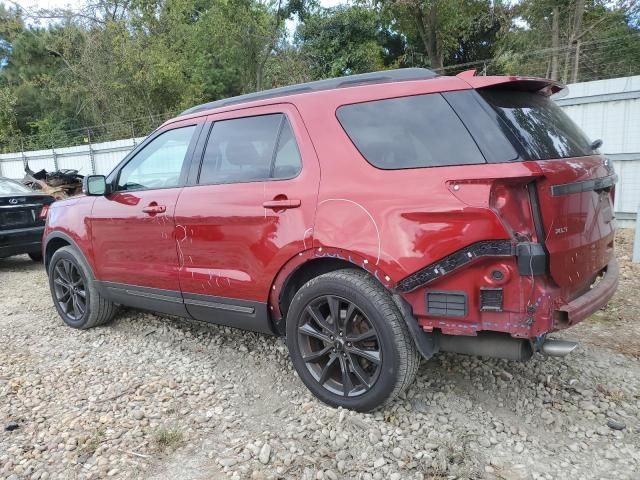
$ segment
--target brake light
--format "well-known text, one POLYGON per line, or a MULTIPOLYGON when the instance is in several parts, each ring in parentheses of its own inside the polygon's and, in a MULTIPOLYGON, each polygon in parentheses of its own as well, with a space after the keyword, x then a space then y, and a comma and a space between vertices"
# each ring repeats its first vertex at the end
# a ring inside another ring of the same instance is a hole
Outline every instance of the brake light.
POLYGON ((491 189, 490 204, 491 208, 498 213, 504 224, 510 231, 511 236, 519 239, 526 238, 531 239, 535 233, 527 184, 521 181, 496 181, 491 189))
POLYGON ((48 213, 49 209, 49 205, 44 205, 41 210, 39 216, 40 219, 45 220, 46 220, 48 213))

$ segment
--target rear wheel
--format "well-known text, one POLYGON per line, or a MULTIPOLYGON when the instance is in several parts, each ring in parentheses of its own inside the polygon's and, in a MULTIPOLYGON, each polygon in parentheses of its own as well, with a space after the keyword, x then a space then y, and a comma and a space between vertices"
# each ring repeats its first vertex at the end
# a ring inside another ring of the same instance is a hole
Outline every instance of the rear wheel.
POLYGON ((331 405, 362 411, 369 411, 378 408, 394 398, 414 380, 420 357, 399 311, 386 289, 365 272, 351 269, 346 269, 325 274, 311 280, 297 292, 291 304, 287 317, 287 343, 294 366, 303 382, 320 400, 331 405))
POLYGON ((29 252, 28 255, 32 261, 36 262, 40 262, 43 260, 43 256, 41 252, 29 252))
POLYGON ((64 322, 73 328, 86 329, 107 323, 115 315, 117 308, 115 304, 101 296, 95 285, 95 281, 90 273, 89 269, 84 260, 73 247, 68 246, 59 249, 53 255, 49 265, 49 280, 50 288, 55 307, 64 322))

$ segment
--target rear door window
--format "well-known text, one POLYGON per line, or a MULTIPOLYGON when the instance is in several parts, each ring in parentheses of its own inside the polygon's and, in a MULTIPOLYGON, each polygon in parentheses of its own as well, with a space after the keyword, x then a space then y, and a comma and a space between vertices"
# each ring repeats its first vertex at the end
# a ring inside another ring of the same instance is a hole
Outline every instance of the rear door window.
POLYGON ((215 122, 211 130, 204 154, 198 184, 237 183, 292 178, 300 172, 301 160, 298 148, 289 122, 283 113, 240 118, 215 122))
POLYGON ((521 150, 522 157, 527 160, 541 160, 557 158, 577 157, 590 155, 594 153, 589 140, 577 125, 549 98, 536 93, 505 89, 482 89, 477 92, 490 106, 498 114, 500 127, 506 136, 512 140, 515 146, 521 150))
POLYGON ((338 120, 354 144, 367 161, 379 169, 402 169, 455 165, 484 164, 485 159, 471 136, 456 114, 440 94, 427 94, 374 101, 342 106, 337 111, 338 120))

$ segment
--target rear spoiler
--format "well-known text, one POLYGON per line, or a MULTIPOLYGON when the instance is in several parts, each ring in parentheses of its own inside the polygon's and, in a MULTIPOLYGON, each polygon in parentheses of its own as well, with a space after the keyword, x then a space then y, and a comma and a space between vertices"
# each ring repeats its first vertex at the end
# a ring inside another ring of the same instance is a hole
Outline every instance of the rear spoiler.
POLYGON ((549 96, 563 92, 554 98, 560 98, 569 92, 565 85, 557 81, 548 79, 533 77, 511 76, 476 76, 476 70, 467 70, 455 76, 469 84, 472 88, 477 89, 496 87, 508 88, 521 91, 534 92, 545 96, 549 96))

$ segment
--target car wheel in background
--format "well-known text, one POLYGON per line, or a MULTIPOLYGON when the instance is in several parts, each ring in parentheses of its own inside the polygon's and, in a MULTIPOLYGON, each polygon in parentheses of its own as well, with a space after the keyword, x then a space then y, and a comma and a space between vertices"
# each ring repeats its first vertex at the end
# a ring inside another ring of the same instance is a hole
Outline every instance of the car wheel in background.
POLYGON ((43 258, 43 256, 41 252, 29 252, 28 255, 32 261, 37 262, 42 262, 43 258))

